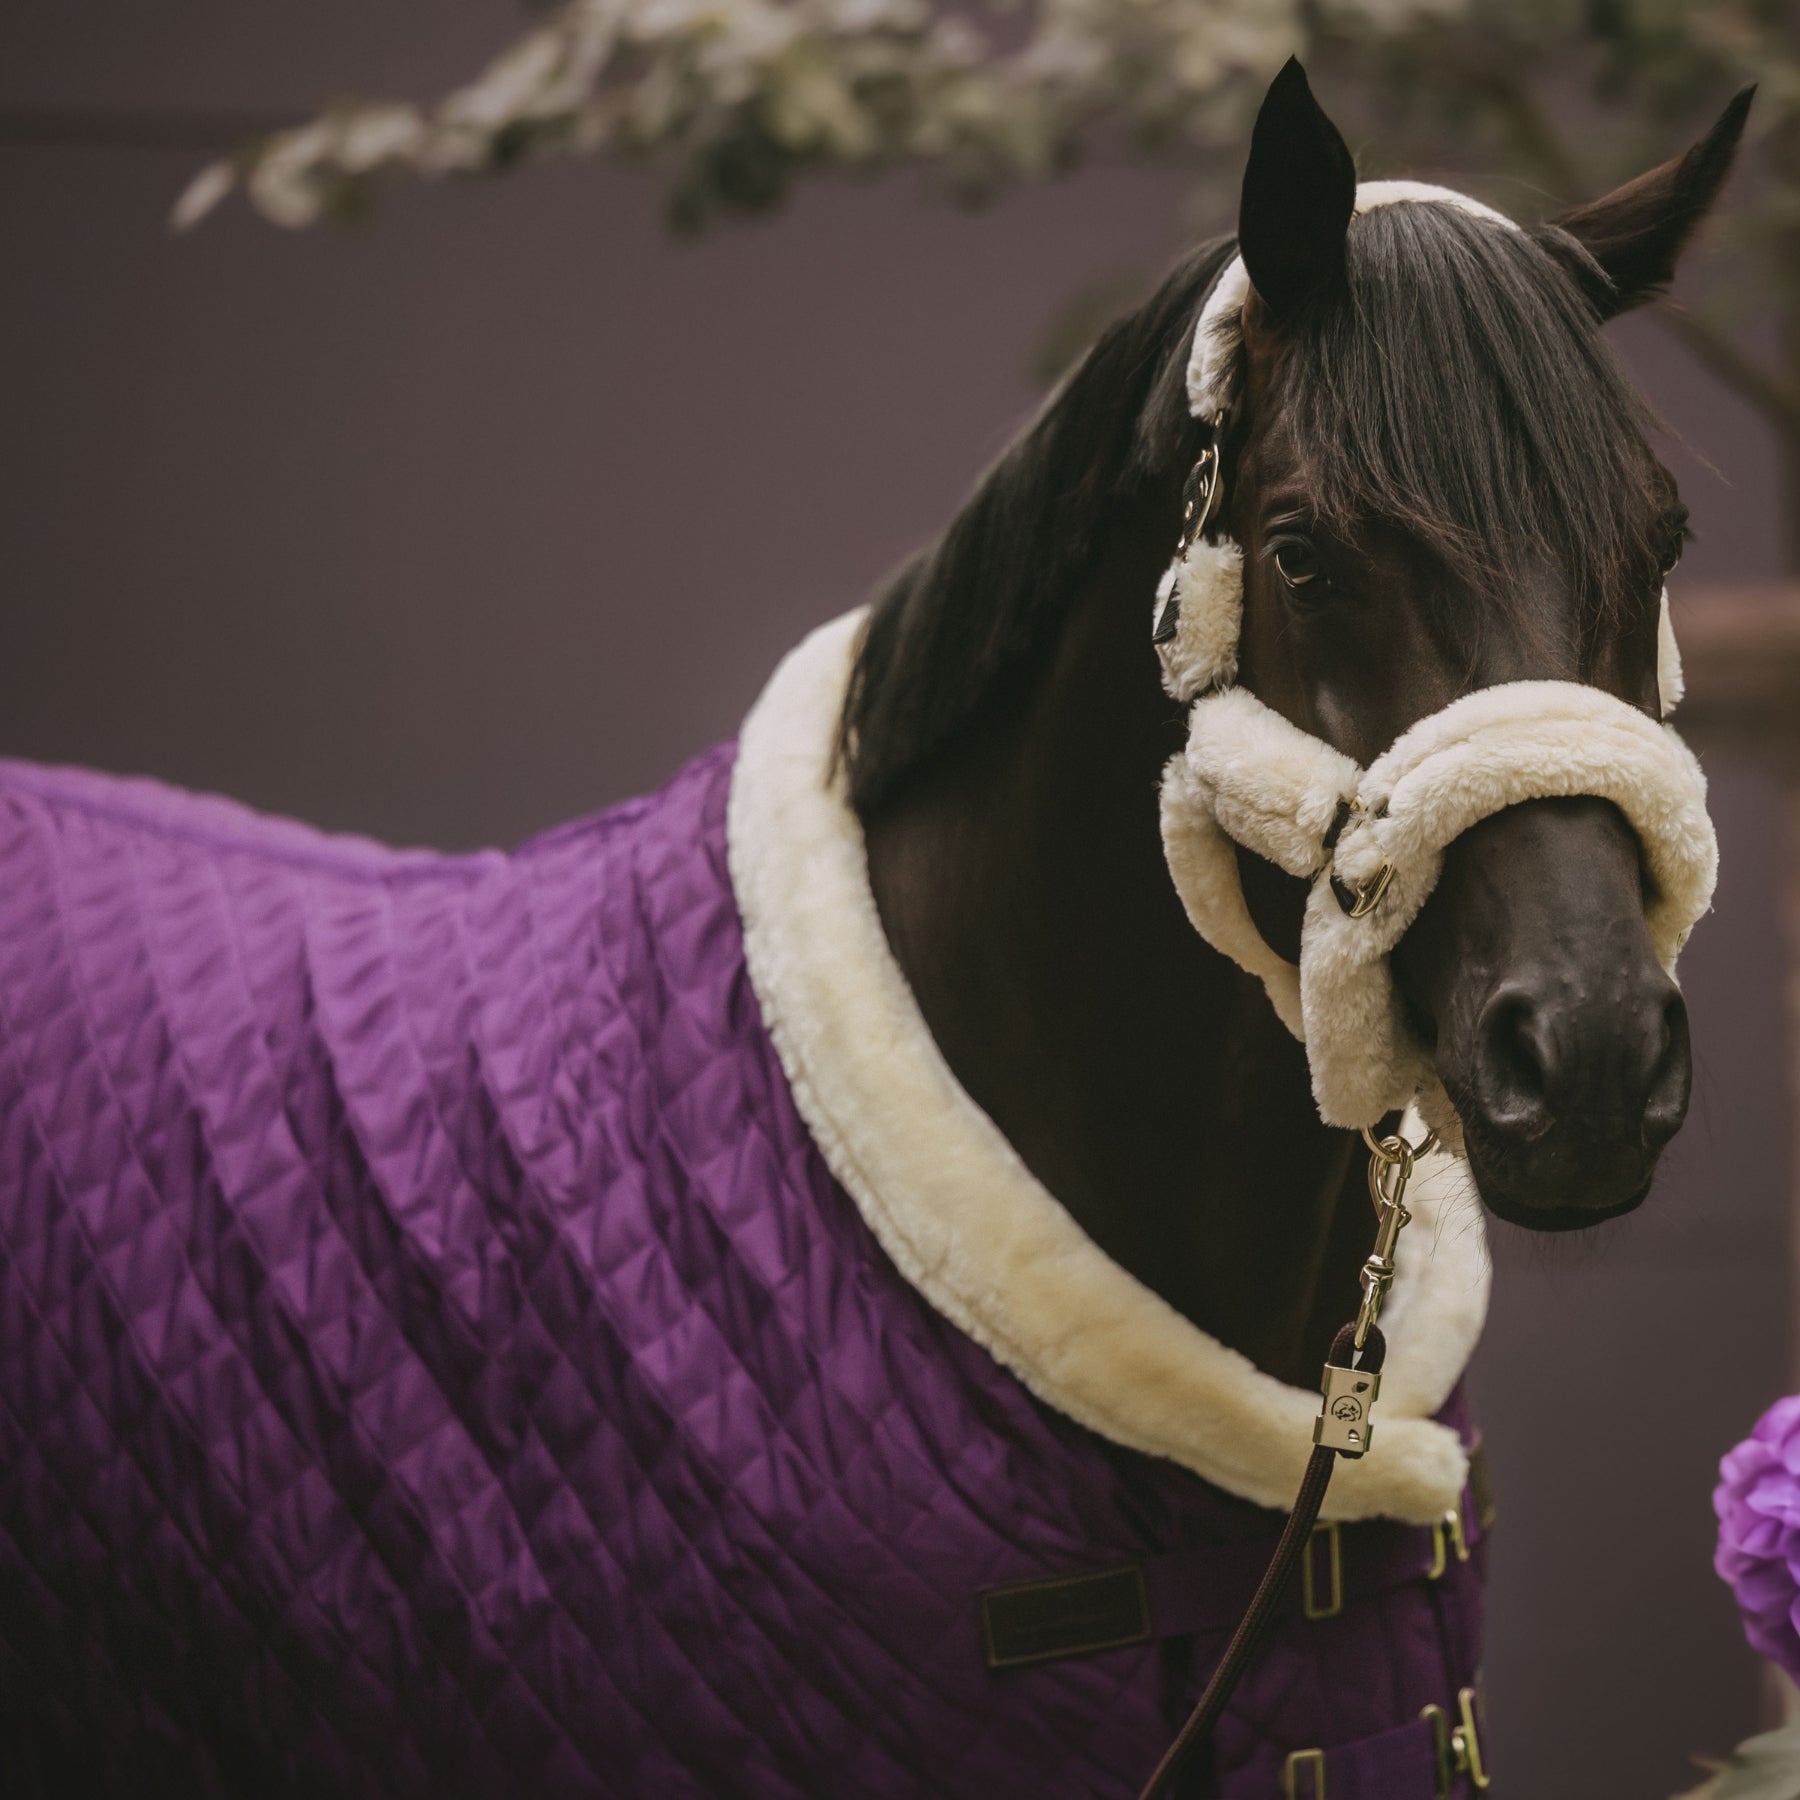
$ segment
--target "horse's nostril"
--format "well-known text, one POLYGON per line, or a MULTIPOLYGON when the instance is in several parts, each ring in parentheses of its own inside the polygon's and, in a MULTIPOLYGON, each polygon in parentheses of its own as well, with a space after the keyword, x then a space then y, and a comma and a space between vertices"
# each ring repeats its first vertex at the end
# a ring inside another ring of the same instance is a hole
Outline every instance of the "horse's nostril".
POLYGON ((1687 1011, 1680 993, 1672 993, 1660 1012, 1661 1041, 1655 1058, 1644 1111, 1644 1136, 1647 1147, 1659 1151, 1679 1129, 1685 1118, 1691 1085, 1691 1051, 1687 1011))
POLYGON ((1661 1011, 1661 1044, 1655 1062, 1652 1089, 1659 1088, 1674 1070, 1677 1063, 1685 1060, 1689 1053, 1687 1015, 1684 1001, 1679 993, 1673 993, 1661 1011))
POLYGON ((1496 1123, 1523 1125, 1548 1112, 1552 1077, 1552 1050, 1541 1014, 1525 993, 1515 989, 1496 994, 1484 1012, 1481 1029, 1481 1054, 1478 1081, 1487 1110, 1496 1123))

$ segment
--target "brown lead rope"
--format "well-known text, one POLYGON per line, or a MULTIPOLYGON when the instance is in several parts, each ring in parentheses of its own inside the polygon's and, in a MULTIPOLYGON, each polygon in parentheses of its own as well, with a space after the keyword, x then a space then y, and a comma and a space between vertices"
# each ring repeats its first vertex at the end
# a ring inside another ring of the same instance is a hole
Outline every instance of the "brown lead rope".
MULTIPOLYGON (((1139 1800, 1157 1800, 1172 1793, 1172 1784, 1191 1753, 1209 1738, 1241 1678, 1255 1658, 1306 1550, 1339 1455, 1359 1454, 1321 1445, 1314 1448, 1283 1534, 1254 1597, 1199 1701, 1142 1791, 1139 1800)), ((1378 1373, 1386 1344, 1378 1328, 1371 1329, 1356 1373, 1378 1373)), ((1338 1332, 1328 1360, 1333 1366, 1350 1369, 1356 1326, 1349 1323, 1338 1332)))
POLYGON ((1201 1697, 1139 1796, 1139 1800, 1165 1800, 1187 1759, 1211 1734, 1241 1679, 1259 1651, 1309 1543, 1338 1458, 1365 1455, 1372 1439, 1368 1416, 1377 1395, 1386 1345, 1375 1320, 1394 1273, 1394 1252, 1399 1232, 1410 1217, 1401 1202, 1416 1159, 1432 1146, 1433 1136, 1415 1148, 1396 1135, 1378 1139, 1366 1130, 1363 1134, 1370 1148, 1369 1185, 1378 1216, 1377 1242, 1362 1271, 1363 1300, 1356 1320, 1339 1330, 1328 1355, 1323 1381, 1324 1407, 1314 1429, 1315 1445, 1283 1533, 1257 1591, 1201 1697))

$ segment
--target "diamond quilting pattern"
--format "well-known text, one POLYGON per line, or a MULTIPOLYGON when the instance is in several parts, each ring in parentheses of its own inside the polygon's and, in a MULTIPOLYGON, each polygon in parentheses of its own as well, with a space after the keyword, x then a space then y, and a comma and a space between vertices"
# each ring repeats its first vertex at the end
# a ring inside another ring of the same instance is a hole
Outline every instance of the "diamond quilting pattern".
MULTIPOLYGON (((1271 1529, 1269 1517, 1051 1414, 903 1283, 825 1168, 796 1116, 750 989, 723 855, 729 745, 697 761, 660 794, 562 828, 507 856, 392 852, 140 781, 0 766, 0 1740, 8 1795, 677 1796, 1086 1796, 1134 1792, 1221 1644, 1187 1640, 993 1677, 982 1668, 972 1596, 981 1585, 1271 1529)), ((1467 1652, 1466 1612, 1447 1636, 1429 1594, 1402 1594, 1276 1646, 1221 1737, 1227 1792, 1257 1793, 1279 1746, 1375 1732, 1436 1698, 1467 1652)))

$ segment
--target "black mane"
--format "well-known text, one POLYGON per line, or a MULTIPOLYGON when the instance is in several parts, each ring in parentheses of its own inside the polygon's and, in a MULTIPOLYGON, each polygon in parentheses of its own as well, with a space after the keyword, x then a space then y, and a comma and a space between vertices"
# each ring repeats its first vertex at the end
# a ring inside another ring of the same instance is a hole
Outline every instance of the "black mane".
MULTIPOLYGON (((1318 521, 1345 531, 1378 520, 1396 524, 1439 556, 1458 591, 1525 625, 1518 599, 1527 567, 1547 560, 1563 572, 1587 628, 1654 581, 1658 527, 1645 434, 1653 421, 1600 336, 1593 294, 1606 278, 1575 241, 1553 228, 1512 232, 1440 203, 1382 206, 1356 221, 1346 238, 1348 293, 1294 323, 1282 382, 1318 521)), ((1146 305, 1108 330, 986 476, 942 538, 907 563, 876 599, 845 702, 839 745, 853 805, 865 816, 943 749, 1008 685, 1025 678, 1051 644, 1116 503, 1185 470, 1203 429, 1188 417, 1184 369, 1202 301, 1235 247, 1229 238, 1204 246, 1181 264, 1146 305)))

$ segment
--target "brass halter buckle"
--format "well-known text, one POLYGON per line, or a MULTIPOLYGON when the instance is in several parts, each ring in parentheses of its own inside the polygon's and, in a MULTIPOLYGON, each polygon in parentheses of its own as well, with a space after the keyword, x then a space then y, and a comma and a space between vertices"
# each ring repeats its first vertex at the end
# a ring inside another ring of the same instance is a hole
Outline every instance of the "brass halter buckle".
POLYGON ((1222 493, 1221 460, 1217 437, 1203 450, 1190 471, 1184 487, 1182 526, 1177 553, 1183 553, 1205 532, 1218 508, 1222 493))
MULTIPOLYGON (((1178 562, 1209 527, 1217 512, 1222 498, 1222 443, 1226 413, 1222 409, 1211 420, 1212 440, 1200 453, 1184 483, 1182 520, 1176 552, 1178 562)), ((1155 622, 1151 642, 1159 647, 1174 640, 1178 629, 1181 595, 1171 591, 1155 622)))

